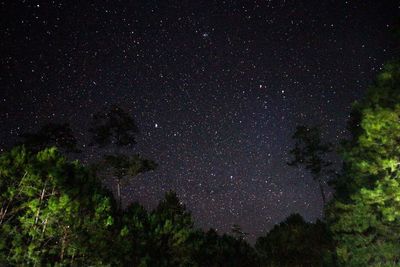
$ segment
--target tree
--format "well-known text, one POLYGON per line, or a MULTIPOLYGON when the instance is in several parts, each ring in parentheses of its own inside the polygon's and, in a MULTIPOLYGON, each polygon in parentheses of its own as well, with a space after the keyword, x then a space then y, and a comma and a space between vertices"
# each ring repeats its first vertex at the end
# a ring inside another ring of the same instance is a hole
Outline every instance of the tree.
POLYGON ((343 144, 343 155, 344 163, 342 173, 334 182, 336 192, 333 201, 327 210, 329 225, 336 243, 336 254, 340 266, 399 266, 400 262, 400 142, 400 62, 397 61, 386 65, 383 71, 378 77, 364 99, 354 105, 353 110, 354 117, 350 129, 353 129, 352 138, 343 144))
POLYGON ((122 154, 117 154, 115 155, 105 155, 103 159, 97 167, 98 170, 103 170, 105 173, 113 175, 115 177, 117 185, 117 197, 118 209, 121 209, 122 203, 121 189, 127 177, 133 177, 141 173, 156 169, 156 163, 150 160, 145 159, 138 155, 129 156, 122 154))
POLYGON ((37 152, 49 147, 55 146, 60 150, 67 153, 76 152, 80 152, 77 146, 77 141, 69 124, 67 123, 62 124, 54 123, 47 123, 40 128, 36 133, 25 133, 21 135, 22 140, 19 144, 23 144, 27 149, 33 152, 37 152))
POLYGON ((56 265, 60 266, 79 265, 92 265, 101 266, 107 262, 107 248, 111 236, 109 231, 113 224, 112 208, 113 204, 112 200, 107 193, 85 169, 76 162, 69 162, 59 154, 55 148, 46 149, 35 154, 28 151, 22 147, 18 147, 9 152, 3 153, 0 157, 0 261, 1 265, 34 266, 56 265))
POLYGON ((329 249, 332 243, 331 243, 325 224, 318 220, 316 223, 311 223, 305 222, 301 215, 297 214, 292 214, 284 221, 268 232, 266 236, 259 237, 256 242, 255 247, 258 254, 260 255, 262 266, 278 266, 303 267, 321 266, 323 262, 325 252, 329 249))
POLYGON ((165 197, 153 211, 147 212, 138 204, 134 203, 127 208, 123 214, 120 234, 118 243, 121 247, 120 251, 124 252, 122 258, 128 259, 121 265, 130 266, 195 266, 192 255, 194 239, 192 237, 195 232, 191 215, 180 201, 175 193, 167 192, 165 197))
POLYGON ((259 266, 258 257, 253 247, 251 246, 244 240, 228 234, 219 235, 213 228, 205 232, 199 230, 193 239, 193 246, 194 258, 197 265, 195 266, 208 267, 248 267, 259 266))
MULTIPOLYGON (((76 161, 70 162, 59 154, 56 148, 50 148, 34 153, 22 147, 17 147, 9 152, 3 153, 0 157, 0 265, 9 266, 163 266, 241 267, 256 266, 257 258, 253 248, 244 239, 226 235, 219 236, 215 231, 204 232, 194 228, 192 216, 174 192, 168 192, 165 197, 153 211, 149 212, 137 203, 130 204, 127 209, 114 212, 116 205, 110 193, 102 188, 95 176, 76 161)), ((118 171, 125 171, 123 164, 118 171)))
POLYGON ((289 153, 294 157, 292 161, 287 164, 290 166, 297 166, 301 165, 311 172, 314 180, 318 183, 322 199, 324 206, 326 203, 326 198, 324 189, 323 180, 324 176, 327 176, 330 172, 327 168, 333 164, 330 160, 326 159, 327 153, 332 151, 332 145, 329 143, 325 143, 321 140, 321 136, 320 131, 317 127, 298 126, 292 138, 295 140, 295 147, 289 153))
POLYGON ((89 131, 92 135, 93 142, 91 144, 96 145, 103 147, 111 144, 117 147, 133 146, 136 142, 136 135, 139 131, 136 125, 134 120, 126 111, 119 107, 114 105, 107 109, 107 108, 94 114, 93 116, 93 120, 89 129, 89 131))
POLYGON ((109 109, 105 109, 93 115, 93 121, 89 130, 92 135, 92 145, 96 145, 102 148, 109 147, 109 150, 114 150, 114 153, 103 155, 103 159, 94 164, 94 171, 101 171, 106 174, 111 175, 116 179, 117 190, 118 209, 122 210, 122 198, 121 193, 123 182, 128 177, 133 177, 141 173, 156 169, 155 162, 143 158, 138 155, 127 155, 127 153, 122 153, 122 150, 132 147, 136 142, 136 134, 138 133, 138 129, 132 117, 120 107, 114 105, 109 109))
POLYGON ((193 222, 190 212, 187 211, 186 208, 174 192, 167 192, 164 198, 153 212, 150 213, 149 218, 152 236, 149 239, 151 245, 148 250, 149 256, 153 262, 152 266, 193 266, 194 264, 191 255, 190 237, 194 233, 193 222))
POLYGON ((114 259, 113 266, 147 266, 142 263, 146 262, 148 250, 152 249, 149 245, 149 236, 151 236, 151 230, 149 220, 149 213, 144 207, 137 203, 131 203, 123 212, 122 218, 119 223, 118 231, 115 236, 115 247, 113 248, 114 259))
POLYGON ((240 240, 244 240, 248 234, 249 233, 247 233, 242 230, 241 226, 237 224, 233 224, 231 230, 232 235, 236 238, 240 240))

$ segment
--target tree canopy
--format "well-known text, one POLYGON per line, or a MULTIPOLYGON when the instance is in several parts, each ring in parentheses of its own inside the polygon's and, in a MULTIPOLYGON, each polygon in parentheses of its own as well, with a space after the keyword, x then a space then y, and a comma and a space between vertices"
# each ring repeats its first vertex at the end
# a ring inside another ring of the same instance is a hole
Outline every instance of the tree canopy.
POLYGON ((353 119, 350 126, 352 130, 352 139, 345 143, 343 149, 343 156, 344 164, 342 173, 335 182, 336 194, 333 202, 328 209, 328 218, 331 230, 337 243, 336 252, 340 266, 398 266, 400 262, 400 189, 399 181, 400 177, 400 62, 393 62, 386 65, 383 71, 377 78, 362 101, 355 103, 353 110, 353 119))
POLYGON ((54 148, 45 149, 34 154, 22 147, 18 147, 0 156, 0 201, 1 205, 0 216, 0 263, 5 264, 31 266, 59 265, 60 266, 89 264, 96 265, 101 265, 105 262, 107 242, 110 236, 108 231, 113 224, 113 200, 83 167, 76 162, 69 162, 54 148), (94 250, 94 245, 99 249, 94 250))
POLYGON ((305 222, 301 215, 297 214, 292 214, 284 221, 277 225, 264 236, 258 238, 256 243, 255 248, 261 257, 262 266, 285 266, 292 267, 299 266, 309 267, 322 265, 324 258, 330 248, 332 243, 329 237, 325 224, 318 220, 316 223, 311 223, 305 222))

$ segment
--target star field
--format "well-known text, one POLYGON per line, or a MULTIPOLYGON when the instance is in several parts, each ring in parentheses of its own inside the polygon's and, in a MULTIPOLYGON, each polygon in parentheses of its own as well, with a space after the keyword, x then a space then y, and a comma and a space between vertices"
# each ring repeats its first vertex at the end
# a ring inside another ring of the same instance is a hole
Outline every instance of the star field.
MULTIPOLYGON (((293 143, 290 138, 297 124, 321 124, 325 139, 336 142, 346 136, 345 125, 352 102, 361 97, 384 62, 392 58, 396 52, 391 33, 400 9, 397 1, 273 1, 80 1, 26 1, 0 1, 1 16, 0 129, 0 149, 4 149, 14 142, 20 133, 34 130, 47 121, 70 122, 78 138, 83 141, 87 139, 86 129, 91 115, 106 105, 119 104, 135 118, 141 133, 134 151, 159 163, 158 170, 133 178, 123 192, 125 202, 138 201, 151 208, 159 201, 166 190, 174 190, 191 211, 199 227, 214 227, 222 232, 229 231, 233 224, 239 224, 254 239, 293 212, 299 212, 309 221, 322 217, 322 203, 317 185, 305 171, 286 166, 293 143)), ((86 158, 94 157, 95 150, 84 148, 86 158)))

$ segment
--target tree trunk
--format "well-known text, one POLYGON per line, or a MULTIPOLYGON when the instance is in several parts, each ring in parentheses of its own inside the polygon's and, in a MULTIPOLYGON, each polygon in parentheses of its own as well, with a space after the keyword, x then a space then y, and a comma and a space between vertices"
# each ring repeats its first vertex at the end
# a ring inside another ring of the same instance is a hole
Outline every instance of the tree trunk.
POLYGON ((0 224, 1 226, 4 219, 5 218, 8 211, 8 208, 9 202, 6 207, 3 209, 3 207, 1 208, 0 213, 0 224))
POLYGON ((64 258, 64 254, 66 246, 67 231, 64 228, 64 232, 61 242, 61 246, 60 261, 62 262, 64 258))
POLYGON ((117 179, 117 192, 118 206, 118 210, 121 210, 122 203, 121 192, 121 180, 119 179, 117 179))
MULTIPOLYGON (((3 221, 7 215, 8 209, 10 205, 13 201, 15 196, 13 196, 8 202, 6 206, 4 207, 5 203, 4 205, 3 203, 0 212, 0 225, 2 225, 3 221)), ((19 190, 17 196, 19 196, 22 191, 23 187, 21 186, 24 178, 25 178, 28 173, 26 170, 18 185, 19 190)))
POLYGON ((37 211, 37 213, 35 219, 35 226, 38 222, 38 221, 41 209, 41 205, 43 201, 46 191, 47 181, 46 181, 42 190, 39 201, 39 207, 37 211))
POLYGON ((74 249, 71 259, 70 266, 73 266, 74 259, 75 253, 75 249, 74 249))
POLYGON ((326 203, 326 198, 323 186, 321 180, 319 179, 318 181, 321 194, 323 203, 324 207, 326 203))

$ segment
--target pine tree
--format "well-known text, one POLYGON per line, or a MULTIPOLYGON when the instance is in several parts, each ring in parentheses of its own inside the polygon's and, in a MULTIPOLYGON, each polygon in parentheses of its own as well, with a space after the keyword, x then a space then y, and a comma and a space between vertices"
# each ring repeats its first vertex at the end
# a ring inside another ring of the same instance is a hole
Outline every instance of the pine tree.
POLYGON ((108 109, 105 109, 93 115, 93 120, 89 130, 92 135, 92 145, 96 145, 100 148, 108 148, 108 152, 104 154, 102 159, 93 166, 95 171, 100 172, 107 175, 111 175, 116 181, 116 192, 117 196, 118 210, 122 210, 122 196, 121 192, 123 183, 129 177, 133 177, 141 173, 156 169, 157 164, 153 161, 145 159, 138 155, 131 155, 130 152, 126 152, 127 149, 131 149, 136 142, 136 137, 138 129, 133 118, 123 109, 115 105, 108 109))
POLYGON ((110 234, 109 230, 113 223, 112 208, 113 202, 109 196, 85 169, 76 162, 69 162, 57 152, 56 148, 49 148, 34 154, 21 147, 18 147, 9 152, 3 153, 0 158, 0 265, 33 266, 39 266, 56 265, 60 266, 79 265, 96 265, 101 266, 107 262, 106 251, 110 234))
POLYGON ((129 156, 122 154, 117 154, 115 155, 105 155, 103 159, 100 163, 97 168, 98 170, 102 170, 103 172, 113 176, 116 180, 117 186, 117 199, 118 209, 122 209, 122 201, 121 190, 127 177, 134 177, 141 173, 156 169, 156 165, 153 161, 145 159, 138 155, 129 156))
POLYGON ((295 147, 289 152, 293 157, 292 161, 287 164, 290 166, 304 166, 304 168, 310 171, 314 179, 318 184, 324 206, 326 203, 326 196, 324 186, 324 178, 329 175, 330 172, 327 168, 333 163, 326 158, 328 152, 332 152, 332 145, 329 143, 324 143, 321 139, 321 134, 319 129, 315 127, 298 126, 293 136, 295 143, 295 147))

